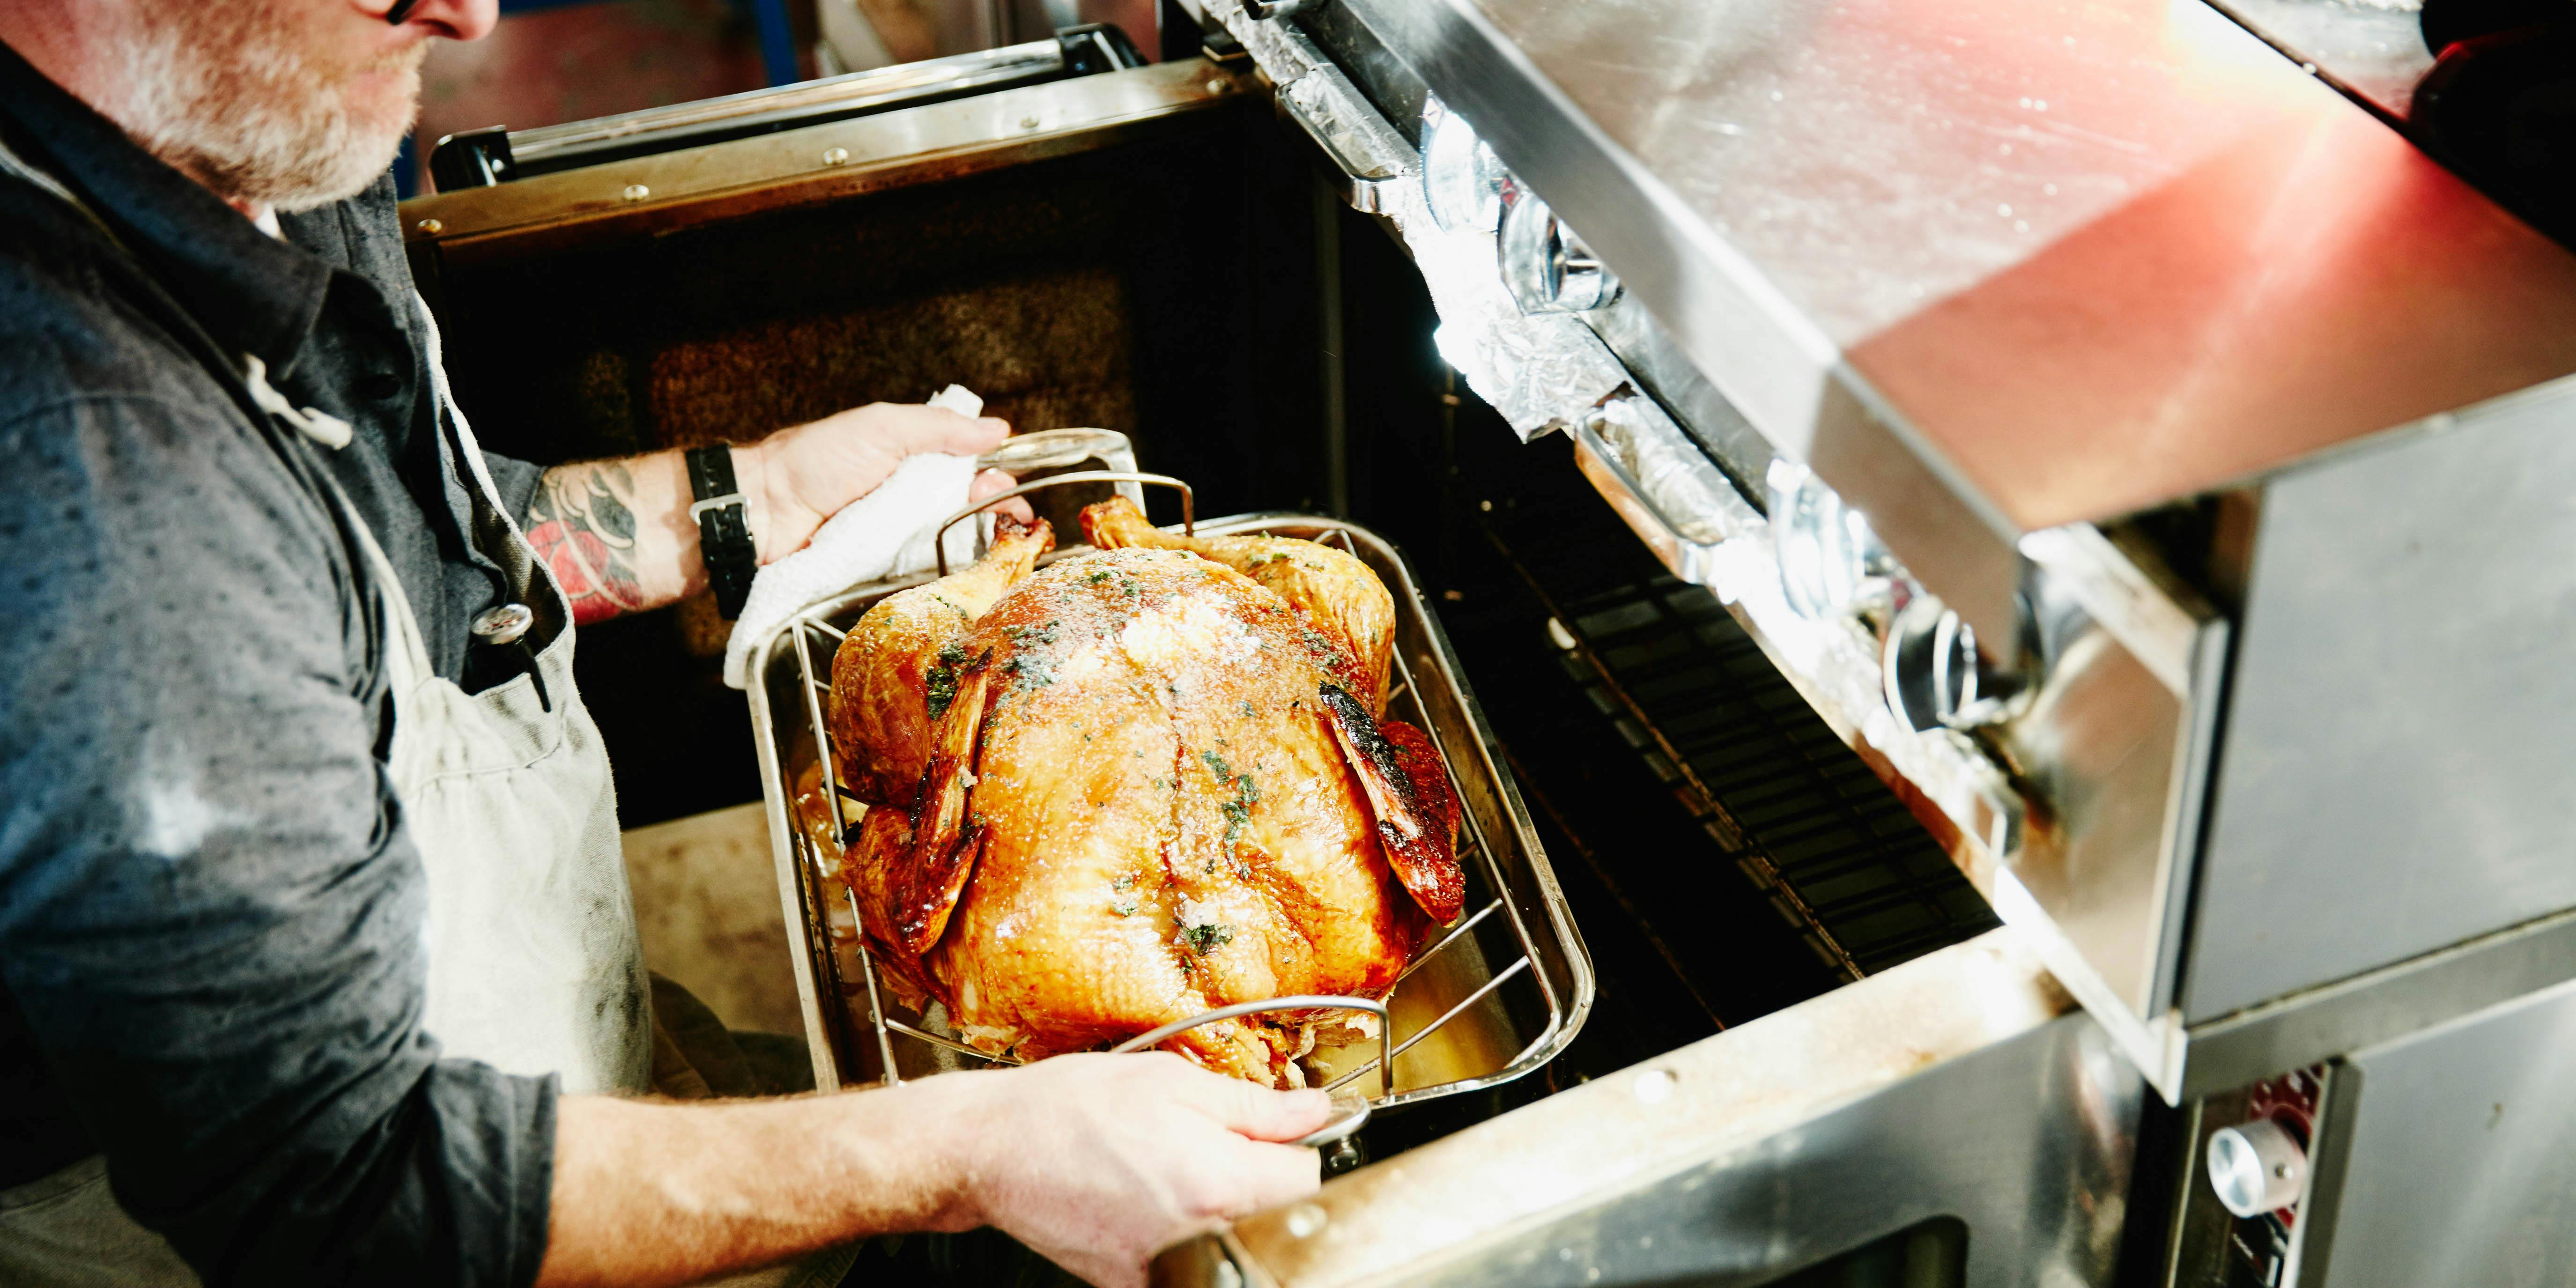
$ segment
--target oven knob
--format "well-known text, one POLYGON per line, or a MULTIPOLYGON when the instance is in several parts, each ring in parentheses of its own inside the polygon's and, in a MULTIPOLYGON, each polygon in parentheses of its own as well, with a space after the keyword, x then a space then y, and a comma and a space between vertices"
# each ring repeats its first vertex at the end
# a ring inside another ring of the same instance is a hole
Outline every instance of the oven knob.
POLYGON ((2262 1119, 2219 1129, 2208 1142, 2207 1165, 2211 1185, 2223 1207, 2236 1216, 2249 1219, 2297 1204, 2302 1194, 2308 1165, 2300 1141, 2278 1121, 2262 1119))
POLYGON ((1917 591, 1890 623, 1882 649, 1882 681, 1890 711, 1917 733, 1940 727, 1964 730, 2001 721, 2013 713, 2013 699, 2025 688, 2013 675, 1997 673, 1983 663, 1972 626, 1937 599, 1917 591))
POLYGON ((1884 576, 1894 567, 1892 558, 1875 537, 1861 511, 1851 508, 1804 465, 1775 456, 1765 475, 1769 514, 1785 600, 1794 612, 1812 622, 1848 615, 1885 589, 1884 576))
POLYGON ((1516 184, 1503 189, 1498 244, 1501 275, 1522 313, 1579 312, 1606 307, 1620 292, 1617 279, 1554 214, 1543 200, 1516 184))

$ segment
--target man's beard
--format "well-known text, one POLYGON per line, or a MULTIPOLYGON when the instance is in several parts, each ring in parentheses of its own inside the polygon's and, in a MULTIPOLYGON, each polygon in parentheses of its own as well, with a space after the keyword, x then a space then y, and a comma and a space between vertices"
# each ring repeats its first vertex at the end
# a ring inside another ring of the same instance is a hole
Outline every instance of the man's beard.
POLYGON ((417 107, 419 67, 428 42, 423 39, 365 65, 333 62, 312 52, 292 24, 303 6, 266 0, 218 0, 214 3, 138 6, 140 19, 123 34, 128 75, 124 98, 110 114, 144 148, 228 200, 291 212, 329 204, 362 191, 389 168, 417 107), (402 81, 398 113, 352 102, 357 77, 370 72, 391 72, 402 81))

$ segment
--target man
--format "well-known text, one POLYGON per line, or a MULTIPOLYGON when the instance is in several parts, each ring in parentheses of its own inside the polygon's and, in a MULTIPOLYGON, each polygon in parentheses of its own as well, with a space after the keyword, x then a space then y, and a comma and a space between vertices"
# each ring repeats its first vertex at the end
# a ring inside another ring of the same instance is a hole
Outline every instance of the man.
MULTIPOLYGON (((1318 1183, 1313 1153, 1286 1145, 1329 1115, 1320 1093, 1268 1093, 1161 1056, 1079 1056, 849 1095, 695 1105, 582 1091, 639 1091, 664 1048, 651 1038, 596 736, 570 687, 571 623, 664 604, 707 583, 687 468, 674 453, 545 471, 482 453, 442 399, 433 332, 409 291, 385 172, 412 111, 425 42, 486 33, 494 0, 282 0, 8 0, 0 14, 0 760, 0 1282, 670 1284, 779 1263, 876 1232, 998 1226, 1097 1282, 1138 1283, 1145 1255, 1191 1223, 1298 1196, 1318 1183), (532 568, 582 568, 561 588, 532 568)), ((784 554, 913 451, 978 452, 1006 429, 921 407, 870 406, 786 431, 734 455, 735 486, 762 559, 784 554)))

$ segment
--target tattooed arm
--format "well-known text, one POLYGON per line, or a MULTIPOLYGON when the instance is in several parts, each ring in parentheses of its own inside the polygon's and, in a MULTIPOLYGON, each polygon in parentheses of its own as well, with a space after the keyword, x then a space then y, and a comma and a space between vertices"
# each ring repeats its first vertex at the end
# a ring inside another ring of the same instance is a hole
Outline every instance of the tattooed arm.
MULTIPOLYGON (((639 458, 570 464, 553 468, 543 475, 526 523, 528 540, 570 601, 576 622, 583 625, 676 599, 687 592, 688 585, 656 586, 650 598, 637 572, 641 542, 636 517, 636 473, 652 476, 664 453, 639 458)), ((663 534, 663 543, 677 545, 677 534, 663 534)))
MULTIPOLYGON (((558 466, 544 473, 526 525, 529 542, 563 588, 579 625, 669 604, 706 586, 697 525, 687 514, 692 500, 682 453, 674 450, 633 457, 558 466)), ((779 431, 760 443, 734 448, 734 465, 760 561, 765 564, 803 547, 823 521, 882 482, 906 456, 927 451, 968 455, 990 449, 1008 434, 1008 424, 994 418, 972 419, 930 407, 879 403, 779 431)), ((989 472, 978 478, 972 495, 980 498, 1009 485, 1008 477, 989 472)))

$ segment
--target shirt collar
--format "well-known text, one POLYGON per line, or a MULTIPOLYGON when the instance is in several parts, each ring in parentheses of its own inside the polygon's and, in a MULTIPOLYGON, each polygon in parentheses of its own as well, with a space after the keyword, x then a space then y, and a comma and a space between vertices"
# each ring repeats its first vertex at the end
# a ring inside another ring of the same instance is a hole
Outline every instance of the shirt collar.
POLYGON ((280 377, 291 370, 295 356, 320 315, 331 276, 330 268, 314 256, 267 234, 196 182, 143 151, 116 125, 46 77, 6 44, 0 42, 0 125, 7 125, 24 158, 58 178, 98 215, 205 331, 227 349, 258 355, 280 377))

